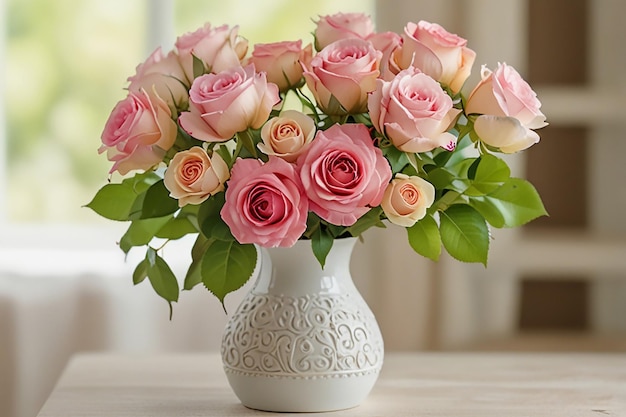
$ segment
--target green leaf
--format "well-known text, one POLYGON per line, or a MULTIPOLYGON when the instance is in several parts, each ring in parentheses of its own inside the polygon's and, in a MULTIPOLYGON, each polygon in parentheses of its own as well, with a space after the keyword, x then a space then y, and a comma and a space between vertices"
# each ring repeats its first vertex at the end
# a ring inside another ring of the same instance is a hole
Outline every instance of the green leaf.
POLYGON ((243 148, 247 150, 252 157, 257 158, 257 152, 254 139, 253 132, 249 129, 242 131, 237 133, 238 147, 243 146, 243 148))
POLYGON ((225 296, 229 293, 238 289, 246 283, 252 275, 257 261, 257 251, 253 244, 242 245, 235 241, 228 242, 217 240, 213 242, 205 253, 202 259, 201 269, 202 281, 208 290, 212 292, 220 301, 223 305, 225 296))
POLYGON ((505 224, 505 220, 500 208, 498 202, 485 197, 471 197, 469 201, 470 206, 477 210, 490 225, 497 228, 502 228, 505 224))
POLYGON ((335 96, 331 94, 330 98, 327 105, 325 109, 325 113, 329 115, 343 115, 349 112, 346 110, 335 96))
POLYGON ((455 179, 455 175, 448 171, 447 169, 438 167, 428 172, 428 176, 426 179, 438 190, 442 190, 451 187, 453 182, 455 179))
POLYGON ((234 163, 233 156, 231 149, 227 146, 218 146, 215 152, 217 152, 222 158, 229 167, 231 169, 234 163))
POLYGON ((203 234, 207 237, 211 237, 225 241, 235 241, 235 239, 232 235, 228 226, 223 220, 220 214, 220 212, 225 202, 225 192, 220 192, 206 200, 200 207, 198 214, 198 223, 203 234))
POLYGON ((438 190, 444 188, 452 190, 462 194, 470 187, 471 181, 468 177, 477 158, 469 158, 463 160, 458 163, 441 168, 434 169, 427 174, 438 184, 434 184, 438 190), (446 180, 449 183, 446 185, 446 180))
POLYGON ((353 225, 346 228, 346 231, 350 233, 354 237, 360 236, 365 231, 372 227, 379 227, 383 228, 387 226, 379 219, 383 211, 381 207, 375 207, 370 209, 367 213, 358 219, 353 225))
POLYGON ((153 170, 150 170, 143 173, 136 173, 133 177, 125 179, 122 183, 130 185, 137 194, 140 194, 144 192, 151 186, 163 178, 153 170))
POLYGON ((207 239, 201 232, 197 237, 191 252, 192 258, 192 262, 189 267, 184 280, 184 290, 190 290, 198 284, 202 282, 201 266, 203 257, 207 250, 214 241, 214 239, 207 239))
POLYGON ((332 247, 334 241, 333 236, 324 229, 321 227, 316 229, 311 239, 312 250, 314 255, 318 261, 321 267, 324 268, 326 259, 332 247))
POLYGON ((382 151, 384 155, 390 164, 392 171, 394 174, 402 171, 405 166, 409 164, 409 160, 406 153, 398 149, 392 145, 382 147, 382 151))
POLYGON ((130 184, 123 184, 107 184, 98 191, 90 203, 85 206, 90 208, 101 216, 111 220, 124 221, 129 220, 130 214, 134 203, 138 195, 130 184))
POLYGON ((150 186, 146 192, 142 202, 140 218, 143 219, 161 217, 174 213, 179 209, 178 202, 177 200, 170 197, 169 192, 165 186, 164 181, 160 180, 150 186))
POLYGON ((470 184, 470 186, 465 192, 466 195, 471 196, 478 196, 488 194, 500 187, 510 178, 510 170, 507 164, 501 159, 489 154, 485 154, 480 158, 475 171, 473 180, 470 184))
POLYGON ((135 213, 139 202, 143 200, 143 194, 148 188, 161 179, 158 174, 153 171, 149 171, 142 173, 138 173, 131 177, 124 179, 121 183, 115 184, 108 184, 102 187, 96 194, 91 202, 86 205, 100 215, 111 220, 126 221, 131 220, 136 217, 135 213))
POLYGON ((202 273, 201 268, 202 262, 192 262, 189 267, 186 274, 183 287, 184 290, 190 290, 194 288, 198 284, 202 282, 202 273))
POLYGON ((178 300, 179 292, 179 286, 176 278, 166 261, 157 254, 155 249, 149 247, 146 253, 145 261, 147 264, 147 275, 156 293, 170 303, 178 300))
POLYGON ((196 55, 192 54, 193 63, 193 71, 194 79, 199 77, 204 74, 207 70, 207 69, 203 61, 199 58, 196 55))
POLYGON ((451 206, 440 214, 440 228, 441 238, 444 246, 450 255, 459 260, 465 262, 478 262, 483 263, 486 267, 489 247, 489 231, 484 218, 476 210, 469 206, 457 204, 451 206))
POLYGON ((198 233, 197 229, 188 217, 173 217, 157 231, 155 235, 156 237, 161 238, 173 240, 179 239, 183 237, 188 234, 198 233))
POLYGON ((444 211, 452 205, 461 203, 464 204, 465 202, 463 198, 459 192, 455 191, 446 191, 441 197, 436 200, 433 205, 426 211, 431 214, 437 211, 444 211))
POLYGON ((468 158, 469 149, 473 144, 471 140, 466 136, 464 136, 458 141, 454 151, 451 152, 444 149, 440 149, 436 150, 438 153, 435 158, 437 165, 442 166, 453 166, 458 164, 464 161, 468 158))
POLYGON ((172 216, 166 216, 166 217, 138 220, 134 220, 120 240, 120 248, 126 253, 128 253, 132 247, 147 245, 161 228, 171 220, 172 216))
POLYGON ((417 253, 434 261, 438 260, 441 253, 441 247, 442 243, 438 225, 436 221, 431 215, 427 215, 411 227, 407 228, 408 239, 410 245, 417 253))
POLYGON ((142 282, 148 275, 148 264, 146 260, 144 259, 137 265, 133 273, 133 284, 136 285, 142 282))
POLYGON ((479 197, 474 197, 470 199, 470 205, 477 210, 495 227, 517 227, 525 224, 539 217, 547 214, 544 206, 538 193, 532 184, 524 179, 516 178, 510 178, 507 182, 493 192, 485 196, 479 197))

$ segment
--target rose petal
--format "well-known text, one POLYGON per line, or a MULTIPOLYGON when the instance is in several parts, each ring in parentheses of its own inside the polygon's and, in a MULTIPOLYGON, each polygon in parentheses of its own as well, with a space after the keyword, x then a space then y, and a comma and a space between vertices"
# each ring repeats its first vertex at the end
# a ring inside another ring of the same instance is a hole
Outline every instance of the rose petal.
POLYGON ((526 149, 539 141, 539 135, 535 132, 523 126, 518 119, 511 117, 502 117, 487 115, 481 115, 476 120, 474 126, 476 132, 483 142, 491 146, 498 148, 505 153, 514 153, 526 149))

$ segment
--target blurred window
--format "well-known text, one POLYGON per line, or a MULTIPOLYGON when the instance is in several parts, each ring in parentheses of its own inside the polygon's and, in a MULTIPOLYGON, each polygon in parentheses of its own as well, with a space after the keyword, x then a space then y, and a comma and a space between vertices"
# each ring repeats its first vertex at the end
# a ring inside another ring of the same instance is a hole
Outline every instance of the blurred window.
POLYGON ((241 34, 252 43, 302 39, 305 43, 312 42, 313 21, 317 16, 342 11, 357 11, 372 14, 374 1, 351 0, 347 1, 319 0, 315 2, 296 2, 289 0, 240 0, 199 2, 195 0, 149 0, 139 1, 117 0, 0 0, 0 26, 3 30, 0 49, 2 83, 0 93, 0 149, 0 218, 10 224, 92 224, 102 221, 93 212, 83 207, 100 187, 106 183, 110 164, 103 155, 97 153, 102 128, 115 103, 125 97, 126 79, 159 43, 166 49, 172 48, 176 35, 196 30, 205 23, 239 25, 241 34))

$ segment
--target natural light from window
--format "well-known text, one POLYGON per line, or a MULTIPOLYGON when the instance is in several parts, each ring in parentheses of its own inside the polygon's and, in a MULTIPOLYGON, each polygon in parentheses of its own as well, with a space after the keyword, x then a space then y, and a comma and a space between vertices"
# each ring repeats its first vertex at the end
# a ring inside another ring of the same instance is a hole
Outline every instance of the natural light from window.
MULTIPOLYGON (((8 224, 96 224, 102 220, 90 210, 82 207, 107 180, 110 164, 103 155, 97 153, 102 128, 113 106, 125 96, 126 78, 134 73, 136 65, 145 59, 155 46, 148 36, 149 17, 148 8, 164 1, 92 0, 0 0, 4 7, 5 26, 4 63, 5 114, 0 119, 0 128, 6 132, 4 146, 5 158, 0 158, 0 165, 5 183, 0 189, 0 204, 8 224)), ((307 43, 312 41, 313 20, 319 15, 352 11, 373 14, 374 1, 353 0, 338 2, 331 0, 304 2, 289 0, 241 0, 200 2, 193 0, 180 0, 175 2, 174 36, 193 31, 205 23, 239 25, 239 33, 250 41, 250 49, 254 43, 301 39, 307 43)))

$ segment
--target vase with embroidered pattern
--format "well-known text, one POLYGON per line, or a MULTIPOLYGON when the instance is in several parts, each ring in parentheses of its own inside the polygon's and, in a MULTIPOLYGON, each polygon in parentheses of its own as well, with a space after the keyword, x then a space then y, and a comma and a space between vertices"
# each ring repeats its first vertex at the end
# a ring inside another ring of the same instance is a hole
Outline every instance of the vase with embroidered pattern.
POLYGON ((376 381, 383 362, 384 348, 381 334, 374 316, 354 284, 350 270, 351 254, 357 238, 335 239, 323 268, 313 254, 310 240, 300 240, 291 248, 260 248, 256 282, 229 321, 223 335, 221 351, 225 372, 231 386, 243 405, 255 409, 279 412, 315 412, 339 410, 357 406, 365 399, 376 381))

